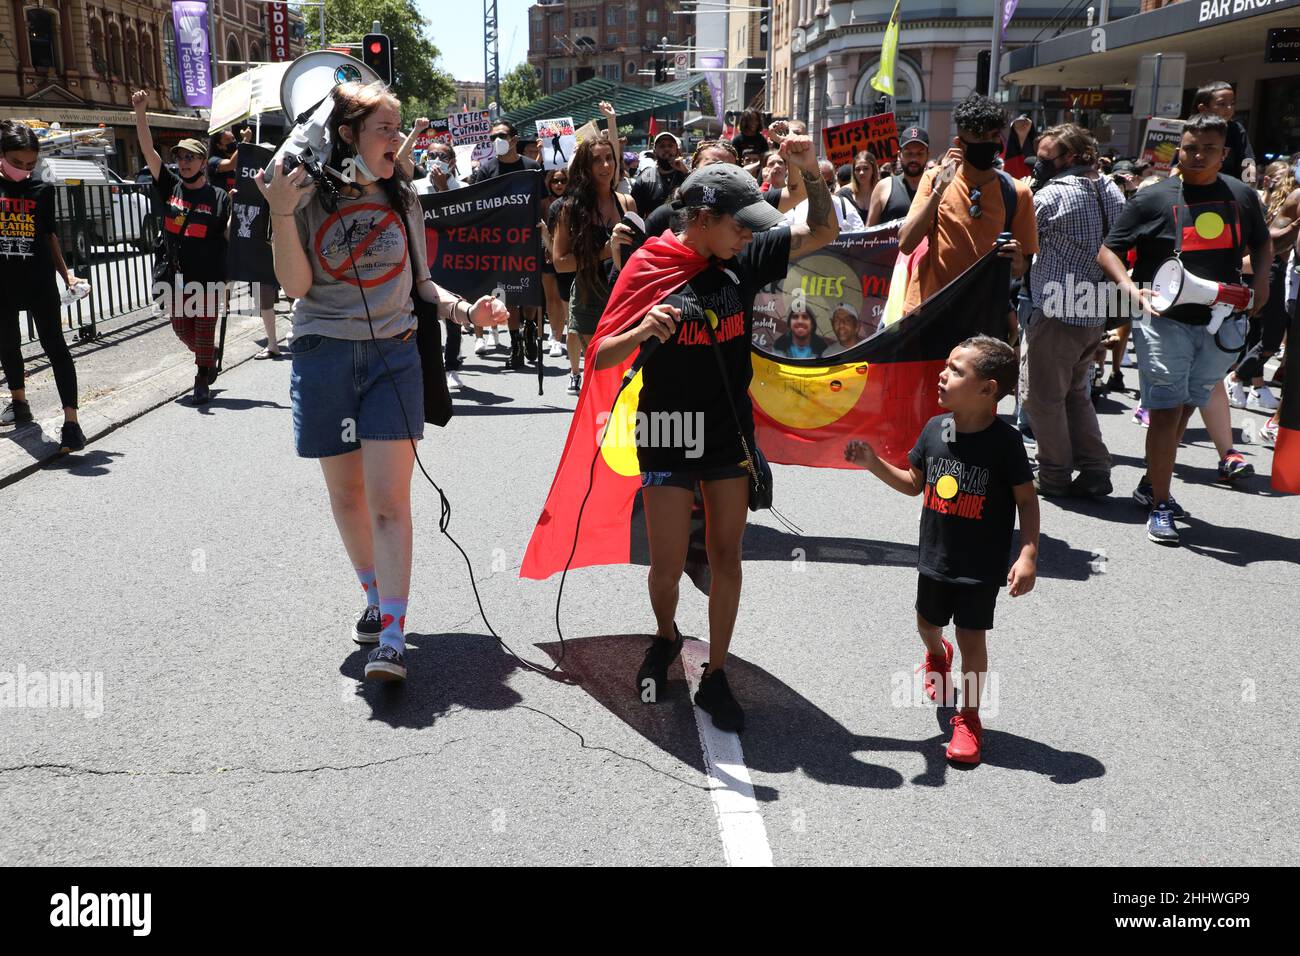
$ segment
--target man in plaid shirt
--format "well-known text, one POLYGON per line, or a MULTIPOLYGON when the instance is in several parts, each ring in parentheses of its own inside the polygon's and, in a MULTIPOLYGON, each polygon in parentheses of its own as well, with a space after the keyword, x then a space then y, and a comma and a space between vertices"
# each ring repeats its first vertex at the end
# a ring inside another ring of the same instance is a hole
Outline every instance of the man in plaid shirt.
POLYGON ((1105 329, 1111 297, 1096 257, 1109 227, 1119 216, 1125 203, 1119 188, 1096 174, 1097 145, 1088 133, 1072 123, 1046 129, 1038 139, 1034 205, 1040 246, 1030 273, 1033 311, 1028 324, 1028 394, 1025 407, 1036 439, 1039 471, 1036 483, 1040 494, 1102 497, 1111 493, 1111 462, 1090 397, 1088 370, 1105 329))

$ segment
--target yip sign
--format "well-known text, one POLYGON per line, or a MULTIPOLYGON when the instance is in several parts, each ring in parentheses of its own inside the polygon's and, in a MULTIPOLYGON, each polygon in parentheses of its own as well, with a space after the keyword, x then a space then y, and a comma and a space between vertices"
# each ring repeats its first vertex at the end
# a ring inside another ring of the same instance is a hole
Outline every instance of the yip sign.
POLYGON ((826 157, 837 167, 844 164, 851 164, 858 153, 864 150, 871 151, 878 163, 891 162, 896 158, 899 148, 897 128, 894 114, 890 112, 826 128, 822 132, 826 157))

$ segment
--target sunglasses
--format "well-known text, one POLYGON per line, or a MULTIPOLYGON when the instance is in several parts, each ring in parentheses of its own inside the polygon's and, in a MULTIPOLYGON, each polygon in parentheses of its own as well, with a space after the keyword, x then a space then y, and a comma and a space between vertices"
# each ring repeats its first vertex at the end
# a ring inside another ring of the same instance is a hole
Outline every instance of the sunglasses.
POLYGON ((512 137, 507 133, 497 133, 490 136, 490 140, 508 140, 512 137))
POLYGON ((982 189, 976 188, 971 190, 970 195, 971 205, 968 210, 969 214, 973 220, 978 220, 982 215, 982 209, 980 205, 980 201, 982 197, 982 189))

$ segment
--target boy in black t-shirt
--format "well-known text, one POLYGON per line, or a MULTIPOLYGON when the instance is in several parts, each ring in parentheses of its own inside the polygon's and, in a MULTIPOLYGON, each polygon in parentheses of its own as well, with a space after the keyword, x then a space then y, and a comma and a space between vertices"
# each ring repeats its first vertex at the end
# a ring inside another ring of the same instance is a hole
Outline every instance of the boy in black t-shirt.
POLYGON ((928 421, 909 456, 910 470, 902 470, 878 458, 869 444, 858 439, 847 443, 845 459, 869 470, 887 484, 908 495, 924 495, 920 532, 917 626, 926 648, 924 667, 926 695, 936 700, 938 681, 943 680, 945 701, 950 700, 949 675, 954 650, 941 634, 951 618, 962 655, 962 709, 949 721, 955 730, 946 752, 951 761, 979 763, 982 732, 978 711, 987 662, 986 631, 992 627, 997 593, 1005 580, 1013 597, 1029 592, 1035 584, 1040 515, 1030 467, 1018 430, 996 416, 997 401, 1014 390, 1018 363, 1014 351, 1005 342, 983 335, 965 340, 952 351, 939 378, 939 404, 949 411, 928 421), (1007 566, 1017 510, 1021 529, 1021 552, 1008 573, 1007 566))

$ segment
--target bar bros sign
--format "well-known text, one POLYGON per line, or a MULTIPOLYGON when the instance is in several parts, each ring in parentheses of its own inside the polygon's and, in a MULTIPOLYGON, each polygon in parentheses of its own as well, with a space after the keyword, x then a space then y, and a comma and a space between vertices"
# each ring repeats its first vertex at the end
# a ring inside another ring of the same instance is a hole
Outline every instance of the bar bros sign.
POLYGON ((1229 17, 1233 17, 1288 5, 1288 0, 1200 0, 1198 22, 1207 23, 1229 17))
POLYGON ((271 60, 275 62, 284 62, 290 60, 288 5, 283 2, 268 3, 268 15, 270 38, 271 60))

